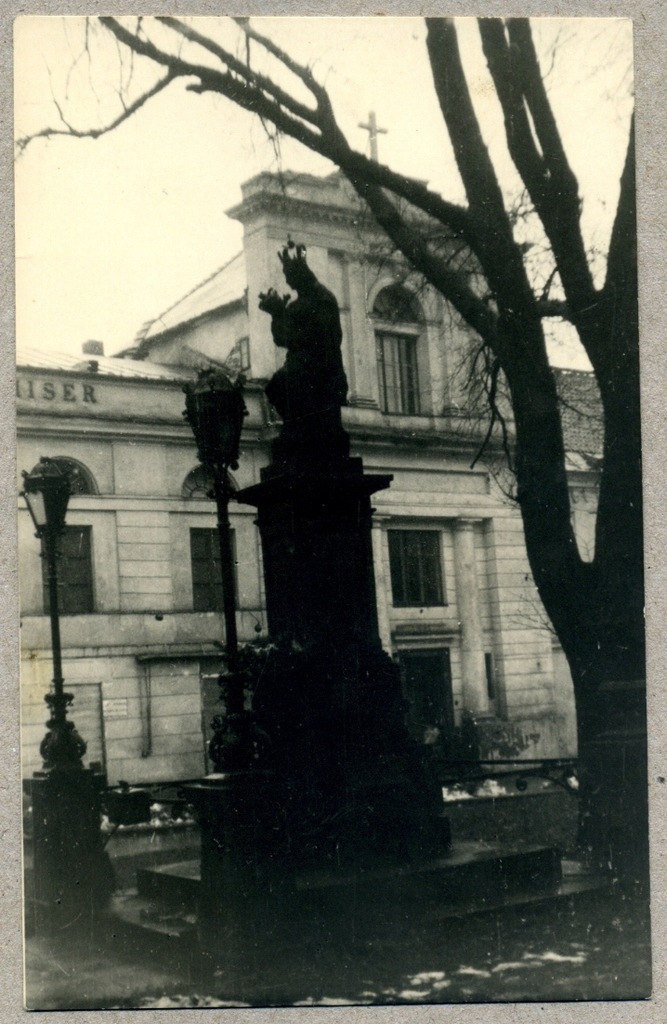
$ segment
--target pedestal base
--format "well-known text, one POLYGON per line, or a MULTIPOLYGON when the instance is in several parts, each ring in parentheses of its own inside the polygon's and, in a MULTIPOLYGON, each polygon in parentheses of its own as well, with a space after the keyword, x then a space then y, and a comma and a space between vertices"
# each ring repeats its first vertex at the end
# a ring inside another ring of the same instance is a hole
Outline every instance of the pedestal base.
MULTIPOLYGON (((361 776, 355 784, 349 779, 346 804, 341 805, 338 787, 329 794, 329 803, 316 804, 305 780, 307 764, 301 774, 279 779, 273 773, 258 769, 214 775, 184 787, 184 797, 196 807, 201 830, 200 884, 197 901, 198 941, 203 975, 222 971, 227 979, 250 979, 276 947, 313 927, 323 940, 328 928, 349 930, 357 885, 352 882, 385 873, 387 878, 416 870, 429 858, 449 852, 449 823, 443 816, 424 816, 423 796, 412 789, 413 805, 408 814, 403 766, 396 766, 393 789, 385 768, 382 779, 361 776), (341 915, 323 907, 321 918, 311 895, 312 882, 304 884, 304 879, 326 879, 325 888, 341 886, 341 915)), ((322 781, 311 771, 315 787, 322 781)))
POLYGON ((26 887, 26 915, 28 925, 40 930, 62 929, 77 922, 88 922, 108 901, 114 888, 111 864, 104 849, 101 831, 101 795, 106 786, 105 774, 82 768, 54 768, 48 772, 36 773, 24 785, 32 800, 33 816, 33 864, 32 879, 26 887))
MULTIPOLYGON (((270 644, 261 652, 246 651, 244 667, 252 681, 252 712, 266 744, 256 768, 212 776, 186 788, 186 796, 197 808, 202 831, 200 937, 203 958, 230 971, 252 972, 252 960, 264 956, 291 929, 304 928, 309 916, 308 898, 298 892, 298 880, 306 871, 356 877, 371 870, 399 871, 448 853, 450 839, 438 784, 425 770, 420 751, 407 732, 399 668, 383 650, 379 639, 371 536, 371 495, 389 486, 390 475, 365 475, 361 459, 348 457, 346 435, 339 430, 332 445, 316 444, 301 427, 295 436, 284 430, 274 449, 275 462, 262 471, 262 483, 236 493, 237 501, 257 507, 263 552, 270 644)), ((342 892, 355 894, 356 888, 345 881, 342 892)))

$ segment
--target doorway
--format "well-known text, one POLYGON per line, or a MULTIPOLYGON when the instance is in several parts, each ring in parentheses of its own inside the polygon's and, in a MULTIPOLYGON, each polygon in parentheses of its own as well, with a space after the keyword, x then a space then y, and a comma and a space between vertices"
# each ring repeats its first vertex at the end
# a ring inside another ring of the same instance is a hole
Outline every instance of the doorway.
POLYGON ((454 729, 454 714, 449 647, 399 650, 398 655, 401 672, 404 698, 409 704, 406 721, 409 732, 419 743, 434 744, 451 737, 454 729))

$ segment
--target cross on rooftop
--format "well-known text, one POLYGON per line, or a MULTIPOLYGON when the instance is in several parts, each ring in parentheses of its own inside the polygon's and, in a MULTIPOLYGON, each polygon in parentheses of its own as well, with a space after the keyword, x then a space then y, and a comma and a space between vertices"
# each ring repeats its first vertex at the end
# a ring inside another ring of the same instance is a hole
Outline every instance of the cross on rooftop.
POLYGON ((381 128, 377 126, 376 112, 370 111, 368 117, 368 123, 358 123, 358 127, 369 131, 371 158, 374 162, 378 162, 378 153, 377 136, 380 134, 387 134, 387 129, 381 128))

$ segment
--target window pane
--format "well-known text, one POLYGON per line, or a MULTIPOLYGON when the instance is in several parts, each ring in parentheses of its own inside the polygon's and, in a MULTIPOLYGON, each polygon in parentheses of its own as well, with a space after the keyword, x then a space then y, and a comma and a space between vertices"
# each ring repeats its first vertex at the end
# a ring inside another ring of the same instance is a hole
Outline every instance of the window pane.
POLYGON ((415 414, 419 412, 418 397, 417 368, 416 361, 416 345, 411 338, 412 344, 404 347, 401 373, 402 395, 403 408, 406 413, 415 414))
MULTIPOLYGON (((193 589, 193 611, 211 611, 220 612, 224 611, 221 570, 221 564, 218 532, 216 528, 191 528, 190 533, 192 577, 193 589)), ((236 595, 236 568, 235 535, 232 529, 231 534, 234 569, 234 586, 236 595)))
POLYGON ((250 372, 250 354, 249 337, 242 337, 237 344, 240 360, 240 366, 241 372, 246 373, 250 372))
POLYGON ((414 530, 389 530, 388 534, 393 605, 397 607, 409 607, 440 606, 445 604, 442 570, 442 563, 440 534, 433 530, 424 531, 414 530))
POLYGON ((201 529, 193 529, 190 531, 191 543, 191 553, 193 559, 207 560, 210 555, 210 535, 212 531, 201 529))
MULTIPOLYGON (((74 527, 68 526, 61 537, 59 546, 60 554, 57 567, 58 577, 58 599, 59 613, 63 615, 89 614, 94 611, 92 562, 91 551, 91 527, 74 527)), ((50 607, 47 570, 47 559, 42 558, 44 608, 45 614, 50 614, 50 607)))
POLYGON ((419 573, 425 605, 438 605, 443 604, 442 579, 440 560, 441 562, 440 535, 430 530, 429 532, 420 533, 418 542, 419 560, 419 573))
POLYGON ((380 406, 383 411, 388 411, 387 383, 386 378, 386 360, 384 350, 384 341, 382 336, 378 334, 376 337, 376 357, 378 372, 380 399, 380 406))
POLYGON ((417 365, 417 337, 384 332, 376 332, 376 345, 381 407, 384 412, 410 414, 418 414, 420 410, 417 365))

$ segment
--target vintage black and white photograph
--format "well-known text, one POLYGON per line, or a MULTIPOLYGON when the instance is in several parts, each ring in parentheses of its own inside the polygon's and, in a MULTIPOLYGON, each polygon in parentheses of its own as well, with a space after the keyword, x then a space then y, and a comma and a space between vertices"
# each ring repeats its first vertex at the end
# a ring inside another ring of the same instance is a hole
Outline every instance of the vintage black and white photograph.
POLYGON ((207 17, 18 17, 14 27, 15 106, 17 500, 20 604, 25 1008, 33 1010, 377 1006, 649 999, 651 995, 644 582, 632 19, 625 18, 207 17))

